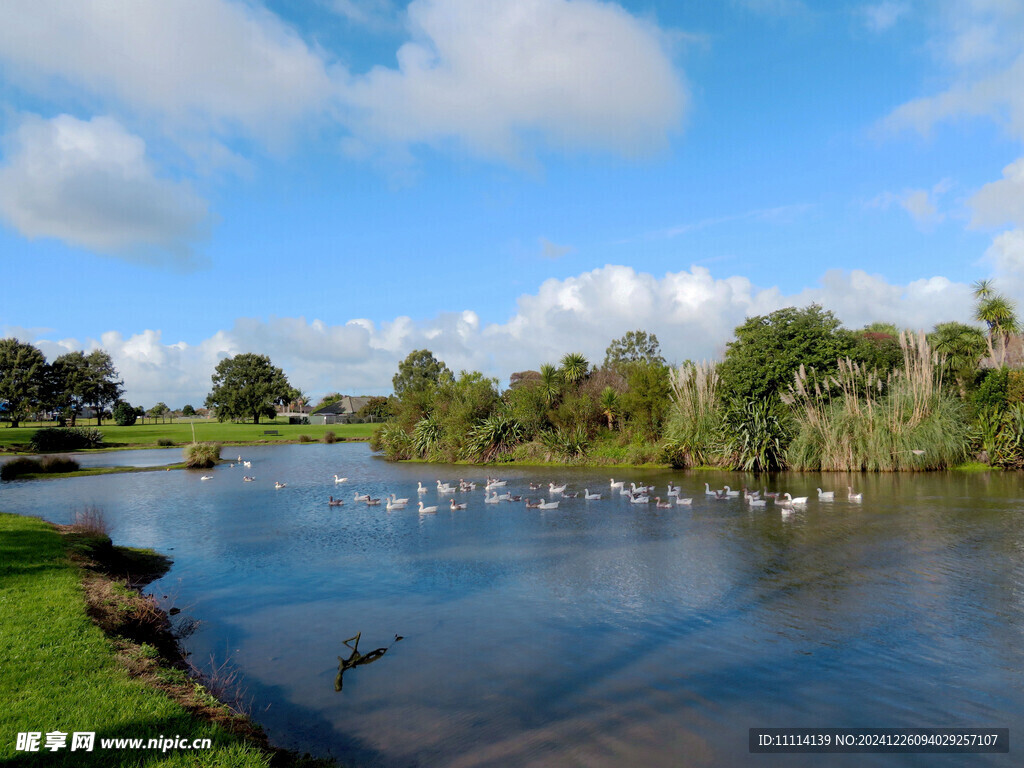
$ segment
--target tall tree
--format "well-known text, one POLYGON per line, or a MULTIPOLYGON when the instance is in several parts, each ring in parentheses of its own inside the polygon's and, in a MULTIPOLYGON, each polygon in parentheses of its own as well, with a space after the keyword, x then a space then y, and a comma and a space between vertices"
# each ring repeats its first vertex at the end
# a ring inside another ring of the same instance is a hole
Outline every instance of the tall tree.
POLYGON ((660 344, 655 334, 639 330, 627 332, 623 337, 613 340, 607 349, 603 367, 621 371, 627 365, 640 362, 663 364, 665 363, 660 351, 660 344))
POLYGON ((411 352, 399 365, 398 371, 393 378, 394 393, 400 398, 412 392, 420 392, 431 389, 439 383, 442 378, 452 378, 452 373, 443 362, 436 359, 430 350, 424 349, 411 352))
POLYGON ((975 319, 984 322, 988 328, 987 342, 990 356, 996 363, 996 342, 999 346, 999 365, 1004 364, 1006 344, 1009 335, 1019 332, 1020 326, 1013 303, 1003 295, 995 293, 989 279, 975 284, 974 294, 977 301, 975 309, 975 319))
POLYGON ((26 418, 39 403, 46 362, 42 352, 31 344, 21 342, 14 338, 0 339, 0 403, 5 405, 12 427, 18 427, 22 419, 26 418))
POLYGON ((284 372, 272 364, 268 356, 249 353, 244 353, 223 360, 218 364, 212 377, 213 388, 206 399, 206 406, 215 410, 218 420, 223 421, 251 417, 257 425, 261 417, 273 418, 276 414, 275 405, 287 403, 296 392, 289 384, 284 372))
POLYGON ((67 353, 56 358, 52 365, 54 372, 54 386, 52 407, 59 410, 62 418, 70 416, 71 426, 74 427, 86 399, 88 376, 88 365, 84 352, 76 351, 67 353))
POLYGON ((561 373, 556 367, 550 364, 543 364, 540 369, 540 377, 539 384, 544 400, 549 407, 553 405, 561 392, 563 381, 561 373))
POLYGON ((100 348, 85 356, 86 365, 83 397, 84 401, 95 408, 97 417, 97 426, 101 426, 101 421, 104 410, 108 406, 112 406, 120 397, 123 392, 123 381, 117 378, 118 373, 113 364, 111 356, 105 351, 100 348))
POLYGON ((838 358, 849 356, 854 346, 852 333, 842 328, 840 322, 832 313, 813 303, 802 309, 787 307, 765 316, 753 316, 735 330, 735 339, 727 345, 725 357, 719 368, 720 394, 729 399, 744 400, 773 398, 787 390, 801 365, 816 370, 819 376, 836 370, 838 358))

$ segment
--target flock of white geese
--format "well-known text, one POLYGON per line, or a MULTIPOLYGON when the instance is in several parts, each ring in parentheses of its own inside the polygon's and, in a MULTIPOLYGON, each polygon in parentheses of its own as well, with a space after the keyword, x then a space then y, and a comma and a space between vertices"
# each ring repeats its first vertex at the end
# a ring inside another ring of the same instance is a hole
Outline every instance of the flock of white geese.
MULTIPOLYGON (((604 494, 585 488, 581 491, 569 491, 566 484, 559 485, 548 483, 546 496, 536 501, 504 491, 507 480, 488 477, 483 485, 485 503, 524 502, 527 509, 556 510, 562 498, 582 498, 586 501, 600 501, 604 494)), ((770 499, 785 514, 808 505, 809 496, 793 497, 787 492, 750 491, 745 487, 736 491, 727 486, 715 490, 705 481, 705 498, 717 500, 741 500, 752 508, 766 507, 770 499)), ((626 488, 626 481, 610 478, 609 495, 617 494, 627 497, 632 504, 649 504, 652 500, 650 494, 656 490, 656 486, 637 485, 631 481, 626 488)), ((476 491, 479 483, 460 480, 457 487, 436 479, 436 491, 438 495, 452 494, 448 506, 453 511, 466 510, 468 502, 457 503, 453 494, 476 491)), ((355 502, 373 506, 384 505, 388 511, 405 509, 410 502, 410 498, 398 498, 395 493, 379 498, 356 491, 353 496, 355 502)), ((653 500, 657 509, 691 505, 694 498, 681 496, 681 487, 670 482, 664 499, 654 495, 653 500)), ((836 492, 817 488, 817 502, 832 502, 836 500, 836 492)), ((854 493, 852 487, 847 487, 846 501, 860 503, 863 499, 863 493, 854 493)), ((422 514, 437 513, 439 505, 425 506, 422 500, 418 500, 418 511, 422 514)), ((332 507, 343 506, 344 500, 330 495, 327 504, 332 507)), ((418 480, 417 496, 428 494, 430 489, 418 480)), ((333 474, 334 485, 346 484, 349 478, 333 474)), ((237 464, 251 469, 251 462, 238 455, 237 464)), ((529 489, 543 492, 543 484, 530 482, 529 489)), ((274 487, 278 490, 288 487, 286 483, 275 481, 274 487)), ((256 478, 245 474, 243 482, 253 482, 256 478)), ((213 476, 202 475, 201 481, 213 480, 213 476)))

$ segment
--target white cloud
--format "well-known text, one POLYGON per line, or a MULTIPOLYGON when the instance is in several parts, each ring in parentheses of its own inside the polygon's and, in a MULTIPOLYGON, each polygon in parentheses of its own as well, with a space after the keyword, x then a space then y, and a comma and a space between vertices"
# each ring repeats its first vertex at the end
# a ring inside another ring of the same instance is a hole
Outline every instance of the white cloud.
POLYGON ((506 384, 510 373, 556 361, 567 352, 578 351, 598 363, 611 340, 639 327, 657 335, 668 360, 720 358, 734 328, 751 315, 763 315, 785 306, 806 306, 814 301, 831 310, 850 328, 876 321, 891 321, 901 326, 928 329, 941 320, 970 320, 971 287, 936 276, 897 286, 861 271, 829 271, 817 286, 789 296, 774 288, 759 289, 742 277, 716 278, 702 266, 658 277, 623 266, 610 265, 561 280, 546 280, 535 293, 521 296, 515 314, 506 322, 483 325, 474 310, 444 314, 420 323, 403 316, 381 324, 358 318, 337 326, 301 318, 243 319, 197 344, 164 343, 159 331, 148 330, 128 337, 112 332, 81 345, 75 340, 37 342, 49 358, 71 349, 103 347, 110 352, 125 381, 129 401, 147 406, 161 400, 171 405, 200 404, 209 390, 211 374, 220 358, 246 351, 266 354, 286 371, 292 384, 315 396, 334 390, 358 394, 387 393, 399 362, 414 349, 429 348, 453 370, 480 370, 506 384))
POLYGON ((899 193, 887 192, 882 193, 866 203, 866 207, 885 209, 897 205, 909 214, 920 229, 928 230, 945 219, 945 215, 939 212, 937 205, 937 198, 949 191, 953 187, 950 179, 944 179, 929 189, 906 189, 899 193))
POLYGON ((986 227, 1003 225, 1009 223, 1024 226, 1024 156, 1003 168, 1003 179, 985 185, 967 202, 973 210, 972 226, 986 227))
POLYGON ((992 244, 986 252, 985 259, 992 263, 996 272, 1010 277, 1015 283, 1024 278, 1024 230, 1014 229, 1002 233, 995 237, 992 244))
POLYGON ((685 99, 684 87, 669 58, 667 39, 654 24, 635 18, 616 5, 586 0, 520 0, 514 3, 472 2, 465 0, 413 0, 407 11, 412 39, 398 50, 398 69, 378 67, 347 82, 341 96, 355 140, 366 146, 458 143, 480 156, 518 164, 525 159, 527 139, 538 137, 556 148, 598 148, 636 156, 665 146, 668 134, 679 126, 685 99))
POLYGON ((329 8, 352 23, 373 29, 389 29, 396 26, 396 17, 397 13, 392 0, 328 0, 327 4, 329 8))
POLYGON ((170 129, 191 128, 222 133, 238 132, 273 142, 300 119, 325 108, 333 88, 323 55, 312 49, 278 17, 255 4, 220 0, 137 0, 127 3, 87 0, 66 3, 43 0, 11 0, 0 5, 0 59, 4 62, 5 78, 31 91, 69 95, 80 91, 117 101, 132 112, 164 120, 170 129))
POLYGON ((879 33, 889 30, 909 11, 909 6, 905 3, 892 0, 884 0, 883 2, 867 6, 860 9, 864 24, 872 32, 879 33))
POLYGON ((1024 139, 1024 53, 1019 42, 1024 38, 1024 5, 1014 0, 956 0, 940 5, 940 29, 933 42, 933 48, 941 64, 949 69, 949 87, 936 94, 915 99, 898 107, 881 124, 891 130, 914 129, 926 135, 937 122, 967 117, 986 117, 1002 125, 1016 138, 1024 139))
POLYGON ((144 140, 125 130, 114 118, 99 117, 87 122, 63 114, 49 121, 29 115, 6 140, 8 149, 0 175, 0 215, 27 238, 52 237, 73 245, 134 260, 171 264, 184 269, 196 263, 189 245, 205 235, 209 219, 206 202, 197 196, 188 184, 157 177, 147 156, 144 140))

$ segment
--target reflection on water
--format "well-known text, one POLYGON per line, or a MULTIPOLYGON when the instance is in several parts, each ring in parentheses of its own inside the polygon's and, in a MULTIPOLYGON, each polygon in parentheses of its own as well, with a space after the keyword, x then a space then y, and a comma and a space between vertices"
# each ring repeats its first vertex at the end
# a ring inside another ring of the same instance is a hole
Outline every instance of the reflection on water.
MULTIPOLYGON (((361 636, 361 632, 357 632, 355 636, 344 641, 344 645, 352 650, 349 658, 338 657, 339 665, 334 687, 336 692, 341 692, 343 688, 343 676, 344 672, 354 668, 372 663, 380 659, 389 650, 391 646, 378 648, 366 654, 358 652, 358 646, 361 636)), ((400 635, 395 635, 394 643, 403 639, 400 635)))
MULTIPOLYGON (((162 472, 0 485, 0 508, 65 522, 86 503, 103 508, 118 543, 155 547, 175 558, 173 570, 152 586, 203 623, 186 644, 197 658, 228 658, 243 672, 256 716, 276 743, 362 766, 681 766, 962 766, 964 758, 923 755, 748 755, 748 727, 1024 726, 1024 540, 1020 478, 1015 474, 782 475, 766 479, 732 473, 626 472, 626 480, 665 488, 671 479, 694 504, 662 510, 609 493, 607 471, 514 468, 502 473, 511 494, 530 495, 529 483, 606 490, 602 500, 562 499, 558 510, 526 510, 523 504, 483 504, 484 490, 455 494, 467 510, 451 512, 435 481, 484 480, 487 469, 392 464, 374 458, 363 443, 248 448, 252 469, 218 467, 208 483, 196 472, 162 472), (387 661, 348 675, 342 697, 333 692, 339 638, 390 638, 399 627, 405 640, 389 649, 387 661), (784 519, 775 506, 752 510, 741 501, 706 498, 704 481, 715 487, 762 487, 812 499, 784 519), (353 493, 415 498, 418 481, 430 488, 424 503, 441 505, 436 516, 355 503, 353 493), (328 507, 334 474, 347 477, 344 507, 328 507), (816 487, 839 490, 832 503, 816 502, 816 487), (865 494, 860 504, 845 501, 848 484, 865 494)), ((1016 765, 1012 754, 971 756, 971 765, 1016 765)))

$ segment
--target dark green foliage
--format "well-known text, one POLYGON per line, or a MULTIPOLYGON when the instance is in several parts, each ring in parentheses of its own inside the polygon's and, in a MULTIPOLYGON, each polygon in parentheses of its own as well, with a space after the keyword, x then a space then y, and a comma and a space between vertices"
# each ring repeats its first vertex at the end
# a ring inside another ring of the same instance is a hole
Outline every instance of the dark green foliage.
POLYGON ((840 322, 832 313, 813 304, 803 309, 785 308, 764 316, 751 317, 735 330, 735 340, 729 343, 724 360, 719 367, 720 393, 728 401, 774 398, 786 392, 801 364, 808 369, 813 369, 821 376, 836 370, 838 359, 848 357, 854 349, 853 333, 841 328, 840 322))
POLYGON ((101 349, 97 349, 85 356, 86 367, 84 373, 85 379, 82 385, 82 398, 85 403, 93 406, 96 411, 97 421, 97 426, 100 426, 103 411, 114 404, 120 397, 123 391, 123 381, 117 378, 118 373, 113 364, 112 359, 108 353, 101 349))
POLYGON ((525 433, 520 423, 504 411, 497 411, 480 422, 472 431, 466 457, 485 462, 489 462, 509 453, 524 440, 525 433))
POLYGON ((903 355, 899 343, 898 335, 870 330, 864 330, 853 334, 853 347, 850 353, 850 358, 869 370, 876 370, 883 378, 892 370, 899 367, 903 361, 903 355))
POLYGON ((438 361, 429 349, 412 351, 399 365, 398 371, 393 378, 393 384, 395 395, 402 399, 408 392, 429 390, 441 383, 442 379, 451 377, 451 372, 445 365, 443 361, 438 361))
POLYGON ((49 452, 86 449, 99 447, 103 441, 103 435, 98 429, 86 428, 61 428, 51 427, 36 430, 30 439, 30 445, 33 450, 40 453, 49 452))
POLYGON ((586 429, 581 426, 561 427, 555 430, 542 433, 541 440, 546 449, 554 456, 566 462, 583 457, 590 443, 590 437, 586 429))
POLYGON ((0 466, 0 480, 12 480, 25 475, 34 474, 50 474, 72 472, 80 468, 78 462, 65 456, 47 456, 40 460, 24 457, 14 459, 0 466))
POLYGON ((6 415, 11 422, 11 427, 17 427, 40 403, 43 387, 46 362, 42 352, 32 345, 23 343, 13 338, 0 339, 0 404, 5 405, 6 415))
POLYGON ((412 446, 416 454, 421 457, 426 457, 439 445, 442 434, 441 426, 433 416, 426 416, 415 425, 412 435, 412 446))
POLYGON ((1002 410, 989 406, 980 411, 978 415, 978 425, 981 438, 981 448, 987 452, 990 465, 1011 469, 1024 469, 1024 404, 1017 403, 1002 410))
POLYGON ((1024 403, 1024 371, 1020 370, 1011 370, 1008 372, 1006 398, 1008 404, 1024 403))
POLYGON ((603 367, 622 372, 626 366, 637 363, 665 365, 665 361, 660 352, 660 344, 656 335, 639 330, 627 332, 623 337, 613 340, 607 349, 603 367))
POLYGON ((670 404, 671 386, 668 366, 656 363, 635 363, 628 366, 626 374, 627 389, 618 399, 619 408, 628 425, 641 437, 646 440, 656 440, 660 437, 670 404))
POLYGON ((157 445, 163 447, 171 447, 174 445, 174 441, 170 439, 166 438, 162 438, 157 440, 157 445))
POLYGON ((589 368, 589 363, 583 355, 579 353, 568 353, 562 358, 561 362, 560 373, 563 381, 571 387, 575 387, 586 378, 589 368))
POLYGON ((503 397, 508 414, 519 423, 523 430, 526 439, 531 439, 550 426, 547 416, 548 404, 547 395, 538 375, 536 379, 523 381, 506 391, 503 397))
POLYGON ((788 441, 787 431, 784 427, 781 408, 767 401, 748 400, 731 408, 726 417, 725 431, 734 469, 755 472, 774 471, 785 467, 785 452, 788 441))
POLYGON ((115 421, 118 426, 130 426, 135 424, 138 418, 135 409, 131 405, 124 401, 118 401, 113 408, 112 415, 115 421))
POLYGON ((357 415, 364 417, 370 416, 382 418, 391 418, 394 414, 391 402, 388 397, 371 397, 365 405, 360 410, 357 415))
POLYGON ((284 404, 293 398, 294 393, 283 371, 272 364, 268 356, 246 353, 222 360, 217 366, 212 378, 213 389, 206 399, 206 406, 214 409, 219 421, 251 417, 256 424, 261 417, 273 418, 276 414, 275 403, 284 404))
POLYGON ((196 414, 194 407, 190 404, 186 404, 182 409, 181 414, 185 417, 190 417, 196 414))
POLYGON ((411 435, 398 422, 392 421, 385 424, 372 435, 370 445, 373 450, 383 452, 388 459, 395 461, 406 460, 413 457, 413 443, 411 435))
POLYGON ((979 377, 977 387, 971 396, 971 401, 977 409, 993 408, 1000 411, 1006 406, 1009 376, 1009 371, 1005 368, 984 370, 979 377))
POLYGON ((331 431, 326 431, 322 437, 324 444, 332 444, 336 442, 337 438, 335 432, 331 431))

